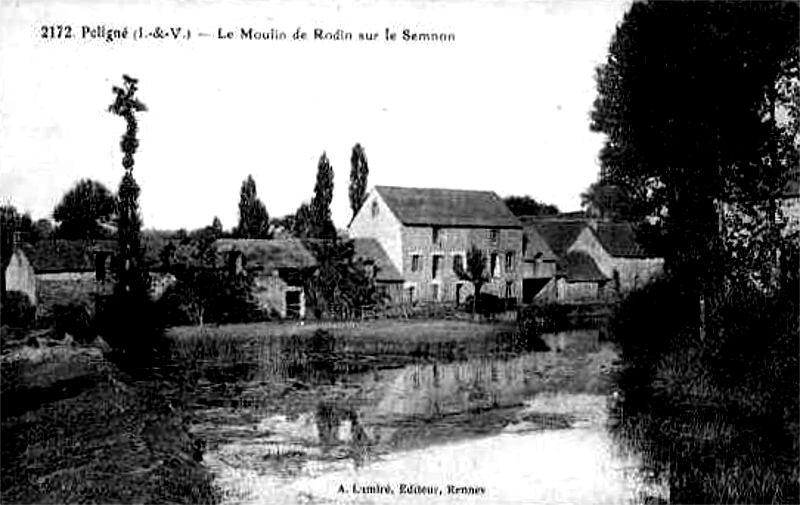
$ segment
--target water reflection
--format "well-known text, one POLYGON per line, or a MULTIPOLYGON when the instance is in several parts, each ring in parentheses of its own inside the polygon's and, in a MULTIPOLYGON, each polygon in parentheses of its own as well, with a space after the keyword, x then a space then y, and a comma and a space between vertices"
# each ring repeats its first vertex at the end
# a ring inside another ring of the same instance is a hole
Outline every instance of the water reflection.
POLYGON ((628 489, 626 478, 616 476, 621 465, 629 469, 632 463, 620 463, 612 453, 605 427, 605 397, 591 394, 541 395, 543 381, 558 374, 597 375, 597 371, 569 369, 567 364, 601 362, 597 367, 610 366, 615 355, 597 351, 597 357, 581 361, 567 358, 572 349, 569 334, 549 336, 548 341, 553 353, 515 352, 459 360, 460 350, 452 345, 420 351, 409 360, 409 354, 399 357, 395 367, 373 361, 369 355, 354 355, 324 334, 301 340, 272 340, 258 350, 257 359, 235 364, 213 376, 229 380, 236 370, 246 376, 220 394, 236 394, 237 406, 208 411, 206 425, 197 425, 203 437, 218 437, 206 459, 225 489, 250 493, 248 498, 236 498, 235 502, 263 503, 265 496, 281 497, 274 503, 296 503, 301 495, 340 500, 334 489, 341 482, 394 481, 446 477, 447 471, 459 476, 456 485, 470 480, 486 486, 494 495, 482 502, 529 498, 531 478, 546 492, 544 501, 552 501, 559 486, 589 486, 570 494, 576 503, 593 503, 593 498, 606 495, 608 503, 620 502, 628 489), (500 488, 506 481, 519 483, 520 488, 505 490, 500 488))

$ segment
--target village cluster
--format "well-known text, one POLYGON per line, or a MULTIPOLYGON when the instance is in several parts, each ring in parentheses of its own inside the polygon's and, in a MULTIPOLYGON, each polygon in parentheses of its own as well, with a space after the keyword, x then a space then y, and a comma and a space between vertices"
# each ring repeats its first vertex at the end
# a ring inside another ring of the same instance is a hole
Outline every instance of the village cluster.
MULTIPOLYGON (((583 213, 531 216, 515 216, 496 192, 484 191, 374 186, 346 230, 358 258, 369 270, 386 306, 413 306, 423 304, 465 306, 474 288, 457 273, 465 268, 468 252, 472 247, 483 251, 488 282, 482 286, 481 296, 489 295, 505 301, 506 309, 537 302, 564 302, 610 300, 649 281, 662 270, 663 260, 646 253, 636 240, 631 223, 586 217, 583 213)), ((18 242, 5 272, 6 290, 24 292, 40 314, 64 300, 89 301, 93 294, 108 289, 112 261, 118 248, 116 240, 81 240, 49 239, 30 244, 18 242)), ((219 238, 214 245, 221 255, 238 256, 238 265, 254 275, 253 295, 263 310, 289 318, 306 317, 306 294, 303 280, 313 273, 320 260, 297 238, 285 235, 270 239, 219 238)), ((164 242, 148 244, 144 261, 153 281, 151 291, 157 299, 175 279, 167 271, 164 242)))

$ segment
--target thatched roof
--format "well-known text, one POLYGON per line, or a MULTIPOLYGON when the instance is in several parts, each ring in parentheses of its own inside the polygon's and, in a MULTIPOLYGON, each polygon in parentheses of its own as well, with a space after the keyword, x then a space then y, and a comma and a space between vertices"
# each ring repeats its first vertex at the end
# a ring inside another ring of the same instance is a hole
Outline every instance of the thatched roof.
POLYGON ((224 253, 232 251, 240 251, 245 257, 247 269, 260 269, 266 271, 286 269, 295 269, 300 270, 317 266, 316 259, 303 245, 299 239, 276 239, 272 240, 254 239, 219 239, 214 244, 219 252, 224 253))
POLYGON ((95 253, 102 252, 113 254, 117 251, 117 242, 113 240, 104 240, 94 241, 54 239, 56 240, 41 240, 33 244, 24 243, 19 246, 31 264, 36 273, 86 272, 95 270, 95 253))

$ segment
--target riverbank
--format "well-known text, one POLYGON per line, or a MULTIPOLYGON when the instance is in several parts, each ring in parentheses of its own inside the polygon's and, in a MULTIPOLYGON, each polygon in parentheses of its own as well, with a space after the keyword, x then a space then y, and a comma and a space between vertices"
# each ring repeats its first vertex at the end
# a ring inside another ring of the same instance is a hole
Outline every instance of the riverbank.
POLYGON ((50 342, 37 346, 24 345, 2 356, 2 459, 0 470, 3 503, 215 503, 219 500, 208 471, 202 464, 202 444, 187 431, 187 416, 180 405, 172 404, 149 388, 141 388, 105 358, 99 347, 50 342))
MULTIPOLYGON (((636 466, 617 458, 605 429, 605 405, 616 357, 613 345, 600 342, 598 330, 578 330, 544 335, 535 346, 521 338, 513 324, 458 321, 396 321, 356 323, 316 323, 301 325, 268 323, 210 328, 177 328, 170 332, 176 359, 191 366, 192 386, 186 388, 187 402, 197 414, 193 431, 208 442, 205 463, 212 469, 227 503, 303 503, 376 502, 376 497, 339 493, 338 484, 377 483, 380 476, 397 487, 408 479, 423 486, 447 483, 443 469, 458 470, 467 460, 472 470, 451 484, 485 486, 490 502, 557 496, 562 485, 564 495, 589 504, 600 492, 608 504, 637 495, 624 473, 636 466), (538 491, 521 485, 505 491, 486 454, 523 484, 531 475, 525 472, 553 466, 553 482, 542 472, 538 491), (607 465, 608 471, 601 476, 569 461, 588 456, 607 465), (516 446, 532 449, 509 460, 506 455, 516 446), (573 449, 569 455, 554 449, 562 443, 573 449)), ((403 496, 404 502, 413 503, 425 496, 403 496)))

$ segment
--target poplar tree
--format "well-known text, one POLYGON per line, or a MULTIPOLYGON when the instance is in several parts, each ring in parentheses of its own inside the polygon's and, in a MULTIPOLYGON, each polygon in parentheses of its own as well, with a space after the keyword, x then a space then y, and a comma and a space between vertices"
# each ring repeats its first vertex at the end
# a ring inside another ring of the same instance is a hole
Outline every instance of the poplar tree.
POLYGON ((239 211, 239 224, 237 230, 237 234, 240 238, 261 239, 265 239, 269 238, 269 216, 264 204, 258 199, 256 185, 252 175, 248 175, 247 179, 242 183, 240 194, 239 211))
POLYGON ((108 111, 123 118, 126 123, 126 130, 122 137, 120 144, 123 155, 122 163, 124 172, 118 191, 118 237, 120 261, 119 267, 119 286, 125 293, 139 288, 147 289, 145 277, 138 269, 138 263, 141 257, 141 221, 138 202, 140 189, 133 175, 134 155, 139 146, 137 113, 147 111, 147 106, 137 98, 138 79, 123 74, 123 87, 113 86, 115 98, 108 111))
POLYGON ((323 152, 319 160, 313 199, 311 200, 310 210, 312 226, 311 236, 315 238, 328 239, 335 238, 335 228, 332 221, 330 206, 333 198, 334 178, 333 170, 329 162, 326 152, 323 152))
POLYGON ((349 194, 350 206, 354 217, 363 204, 366 197, 367 182, 369 170, 365 152, 361 145, 358 143, 352 148, 349 194))

